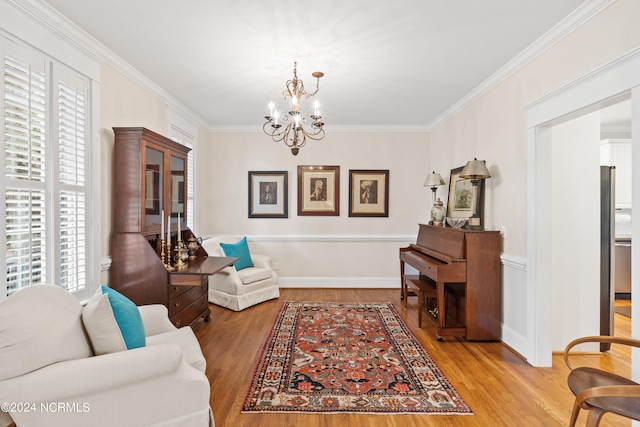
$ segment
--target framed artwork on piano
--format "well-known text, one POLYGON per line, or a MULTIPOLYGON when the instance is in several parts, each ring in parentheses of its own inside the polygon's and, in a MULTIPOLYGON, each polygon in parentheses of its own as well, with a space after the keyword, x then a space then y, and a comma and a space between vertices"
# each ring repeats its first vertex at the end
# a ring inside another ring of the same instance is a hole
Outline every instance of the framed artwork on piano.
POLYGON ((306 166, 298 166, 298 216, 339 216, 339 200, 340 166, 306 166))
POLYGON ((389 170, 349 170, 349 217, 389 217, 389 170))
POLYGON ((288 218, 288 171, 248 171, 248 218, 288 218))
MULTIPOLYGON (((464 166, 462 166, 451 170, 449 185, 449 193, 447 203, 447 207, 446 216, 454 218, 463 218, 467 219, 472 216, 473 212, 472 205, 472 190, 471 179, 460 178, 460 174, 464 166)), ((484 214, 484 179, 480 179, 478 183, 478 187, 476 205, 476 211, 479 216, 481 225, 484 224, 483 218, 484 214)))

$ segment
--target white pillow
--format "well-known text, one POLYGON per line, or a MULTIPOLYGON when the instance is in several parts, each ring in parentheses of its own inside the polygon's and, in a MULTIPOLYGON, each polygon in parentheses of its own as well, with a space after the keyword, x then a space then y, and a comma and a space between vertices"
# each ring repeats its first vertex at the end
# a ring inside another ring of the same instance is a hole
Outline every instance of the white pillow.
POLYGON ((82 318, 84 325, 96 355, 112 353, 127 350, 127 347, 116 319, 110 302, 108 294, 102 294, 100 290, 89 300, 83 309, 82 318))

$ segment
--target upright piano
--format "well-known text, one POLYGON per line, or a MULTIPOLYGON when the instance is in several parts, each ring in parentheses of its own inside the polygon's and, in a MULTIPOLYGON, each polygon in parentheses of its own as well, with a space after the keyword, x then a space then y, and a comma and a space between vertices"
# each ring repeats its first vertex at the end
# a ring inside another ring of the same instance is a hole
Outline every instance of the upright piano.
POLYGON ((407 277, 405 273, 405 263, 419 271, 419 280, 435 285, 437 297, 437 336, 439 340, 446 336, 460 336, 470 340, 486 341, 500 340, 501 286, 501 265, 500 261, 501 237, 498 231, 471 230, 419 224, 419 231, 416 243, 400 249, 400 266, 402 290, 401 298, 407 298, 407 277))

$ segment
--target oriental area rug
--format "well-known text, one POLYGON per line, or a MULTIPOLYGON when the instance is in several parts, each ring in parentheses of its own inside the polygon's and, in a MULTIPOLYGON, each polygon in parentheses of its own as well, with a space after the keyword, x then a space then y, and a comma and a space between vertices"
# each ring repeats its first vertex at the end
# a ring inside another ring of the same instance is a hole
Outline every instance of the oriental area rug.
POLYGON ((285 302, 263 348, 242 412, 358 413, 381 414, 416 413, 474 415, 403 321, 391 303, 338 303, 316 302, 285 302))

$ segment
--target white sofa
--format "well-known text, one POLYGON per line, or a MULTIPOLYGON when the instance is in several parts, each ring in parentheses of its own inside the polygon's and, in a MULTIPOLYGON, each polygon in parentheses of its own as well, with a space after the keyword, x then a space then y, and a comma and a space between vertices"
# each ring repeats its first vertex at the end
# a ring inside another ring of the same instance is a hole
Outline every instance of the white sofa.
MULTIPOLYGON (((234 266, 230 266, 213 275, 209 276, 209 302, 235 311, 239 311, 262 302, 279 297, 278 275, 271 267, 271 256, 251 252, 250 254, 254 267, 245 268, 238 271, 234 266)), ((216 236, 203 239, 202 246, 210 256, 225 256, 220 243, 234 244, 242 238, 235 236, 216 236)))
POLYGON ((210 385, 204 372, 206 363, 198 342, 190 327, 176 329, 169 321, 166 307, 159 305, 139 306, 146 338, 144 347, 95 356, 82 321, 83 306, 73 296, 59 286, 45 285, 33 285, 15 292, 0 304, 0 426, 12 425, 32 427, 71 426, 85 427, 140 426, 213 427, 214 423, 209 404, 210 385))

